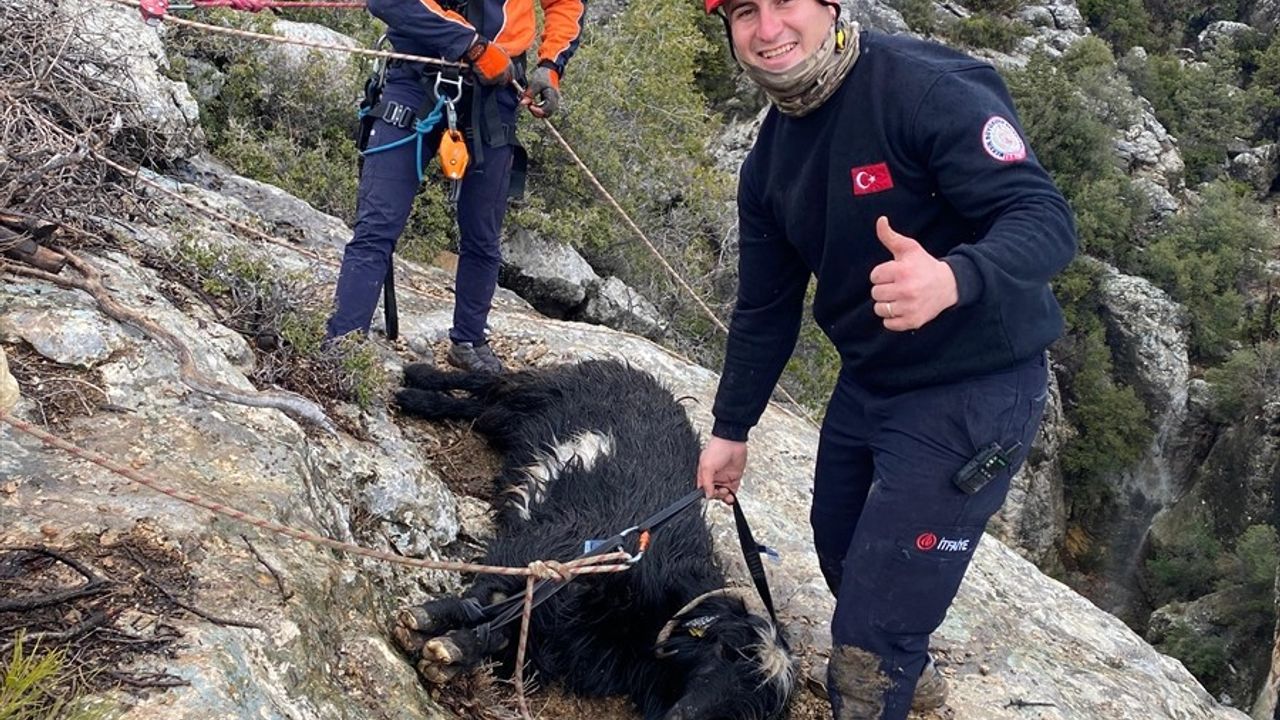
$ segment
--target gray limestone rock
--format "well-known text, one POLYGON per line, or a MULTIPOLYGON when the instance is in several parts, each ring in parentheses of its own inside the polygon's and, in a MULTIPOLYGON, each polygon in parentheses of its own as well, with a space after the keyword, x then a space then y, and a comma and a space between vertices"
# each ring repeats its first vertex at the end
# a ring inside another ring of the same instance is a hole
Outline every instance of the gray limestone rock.
POLYGON ((1260 196, 1265 196, 1272 192, 1280 180, 1280 143, 1272 143, 1248 149, 1235 155, 1228 162, 1228 172, 1232 178, 1245 183, 1260 196))
POLYGON ((0 347, 0 412, 6 412, 10 410, 17 404, 21 397, 18 385, 9 370, 7 359, 4 350, 0 347))
MULTIPOLYGON (((59 16, 70 21, 75 30, 75 40, 82 50, 100 58, 102 65, 84 70, 113 87, 113 98, 128 107, 123 126, 142 141, 147 155, 157 160, 172 161, 191 155, 203 145, 203 134, 198 121, 199 110, 186 84, 169 79, 165 73, 169 65, 158 31, 144 24, 137 8, 91 0, 69 0, 55 4, 59 16)), ((45 4, 40 0, 19 0, 41 9, 45 4)))
POLYGON ((660 338, 666 333, 666 323, 655 306, 616 277, 612 276, 591 287, 591 294, 581 314, 583 320, 638 334, 650 338, 660 338))
POLYGON ((538 310, 553 317, 563 317, 578 307, 587 297, 588 287, 600 283, 600 279, 588 262, 571 247, 566 244, 549 241, 526 229, 518 229, 505 238, 502 244, 503 269, 501 278, 503 285, 512 289, 538 310))
POLYGON ((1185 310, 1162 290, 1146 279, 1121 273, 1108 266, 1103 268, 1099 289, 1102 296, 1110 343, 1118 360, 1117 369, 1125 380, 1139 392, 1155 416, 1161 416, 1170 410, 1171 405, 1185 402, 1190 374, 1188 320, 1185 310))

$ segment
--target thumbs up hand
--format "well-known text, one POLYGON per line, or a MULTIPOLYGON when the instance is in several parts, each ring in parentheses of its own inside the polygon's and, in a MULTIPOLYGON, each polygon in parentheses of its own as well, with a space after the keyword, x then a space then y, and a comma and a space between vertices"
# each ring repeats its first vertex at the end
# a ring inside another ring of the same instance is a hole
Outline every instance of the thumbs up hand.
POLYGON ((931 256, 916 240, 893 230, 887 217, 882 216, 877 220, 876 229, 878 239, 893 254, 893 259, 876 266, 870 274, 875 313, 882 318, 885 329, 899 332, 917 329, 928 323, 944 310, 959 302, 955 275, 948 264, 931 256))

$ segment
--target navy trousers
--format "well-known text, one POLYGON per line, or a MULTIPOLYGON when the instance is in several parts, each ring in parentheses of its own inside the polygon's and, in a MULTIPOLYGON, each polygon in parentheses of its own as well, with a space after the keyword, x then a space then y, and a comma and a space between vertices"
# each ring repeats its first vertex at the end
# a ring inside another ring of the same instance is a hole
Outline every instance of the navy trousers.
MULTIPOLYGON (((412 141, 398 148, 365 156, 359 184, 354 234, 346 247, 335 294, 336 308, 326 327, 330 339, 355 331, 367 332, 379 299, 393 252, 406 223, 419 188, 417 144, 412 141)), ((500 261, 500 230, 506 210, 513 150, 505 138, 492 139, 477 153, 475 138, 468 138, 471 160, 461 185, 457 211, 459 234, 455 305, 450 336, 454 341, 483 342, 488 315, 496 288, 500 261)), ((420 108, 428 91, 419 80, 421 71, 403 65, 389 68, 382 99, 420 108)), ((514 89, 508 88, 469 88, 457 104, 462 128, 469 124, 472 92, 495 93, 499 117, 506 128, 514 128, 517 100, 514 89)), ((412 129, 400 129, 380 119, 375 121, 367 149, 388 145, 414 133, 412 129)), ((444 121, 424 139, 422 153, 424 165, 435 156, 444 121)))
MULTIPOLYGON (((857 647, 875 655, 889 681, 882 720, 906 719, 914 689, 927 657, 929 635, 942 623, 990 517, 1002 506, 1012 476, 1026 457, 1039 425, 1047 397, 1047 371, 1044 356, 1013 369, 956 383, 885 396, 859 386, 847 372, 841 375, 827 409, 818 449, 811 520, 821 569, 837 600, 832 626, 833 645, 857 647), (953 485, 952 478, 980 449, 995 441, 1008 449, 1021 442, 1011 465, 977 493, 967 494, 953 485)), ((839 710, 840 697, 831 681, 832 704, 839 710)))

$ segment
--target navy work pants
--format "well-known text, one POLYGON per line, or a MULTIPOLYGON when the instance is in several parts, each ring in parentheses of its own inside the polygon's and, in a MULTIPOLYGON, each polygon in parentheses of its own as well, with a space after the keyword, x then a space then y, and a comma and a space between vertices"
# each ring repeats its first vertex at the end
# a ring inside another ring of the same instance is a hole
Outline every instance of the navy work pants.
MULTIPOLYGON (((367 332, 379 298, 395 246, 404 228, 419 188, 417 143, 411 141, 402 146, 365 157, 359 185, 354 236, 346 246, 336 290, 336 308, 327 325, 327 336, 336 337, 355 331, 367 332)), ((506 209, 513 152, 507 137, 491 138, 479 153, 477 138, 468 138, 471 161, 461 185, 457 211, 459 234, 455 302, 451 340, 481 343, 497 282, 500 260, 500 231, 506 209)), ((382 99, 421 108, 428 91, 419 80, 420 70, 402 65, 389 68, 382 99)), ((456 105, 460 113, 460 129, 469 125, 472 92, 495 93, 499 118, 506 128, 514 128, 517 97, 512 88, 470 88, 456 105)), ((413 128, 401 129, 379 119, 374 122, 367 149, 388 145, 414 133, 413 128)), ((443 118, 435 130, 424 138, 422 156, 424 165, 434 158, 444 123, 443 118)))
MULTIPOLYGON (((1030 362, 1009 370, 954 383, 888 395, 861 388, 848 373, 842 373, 829 404, 820 436, 811 519, 821 569, 837 600, 832 626, 833 645, 855 647, 875 655, 888 682, 882 720, 906 719, 915 686, 926 661, 930 634, 942 623, 988 521, 1004 502, 1011 479, 1032 445, 1047 398, 1047 370, 1043 355, 1030 362), (980 449, 994 442, 1005 448, 1022 445, 1012 456, 1013 463, 980 491, 968 495, 953 484, 953 477, 980 449)), ((840 701, 834 680, 829 683, 839 718, 840 701)))

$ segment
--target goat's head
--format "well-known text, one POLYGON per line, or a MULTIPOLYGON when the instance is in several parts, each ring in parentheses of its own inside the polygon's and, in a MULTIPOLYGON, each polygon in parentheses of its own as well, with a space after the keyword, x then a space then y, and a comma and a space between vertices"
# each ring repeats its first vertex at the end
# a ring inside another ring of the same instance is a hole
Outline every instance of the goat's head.
POLYGON ((751 605, 761 605, 748 589, 731 588, 711 592, 698 597, 679 611, 660 632, 655 647, 657 656, 667 662, 674 663, 685 680, 684 692, 665 716, 665 720, 764 720, 780 715, 788 703, 793 687, 795 664, 784 639, 773 623, 751 609, 751 605))

